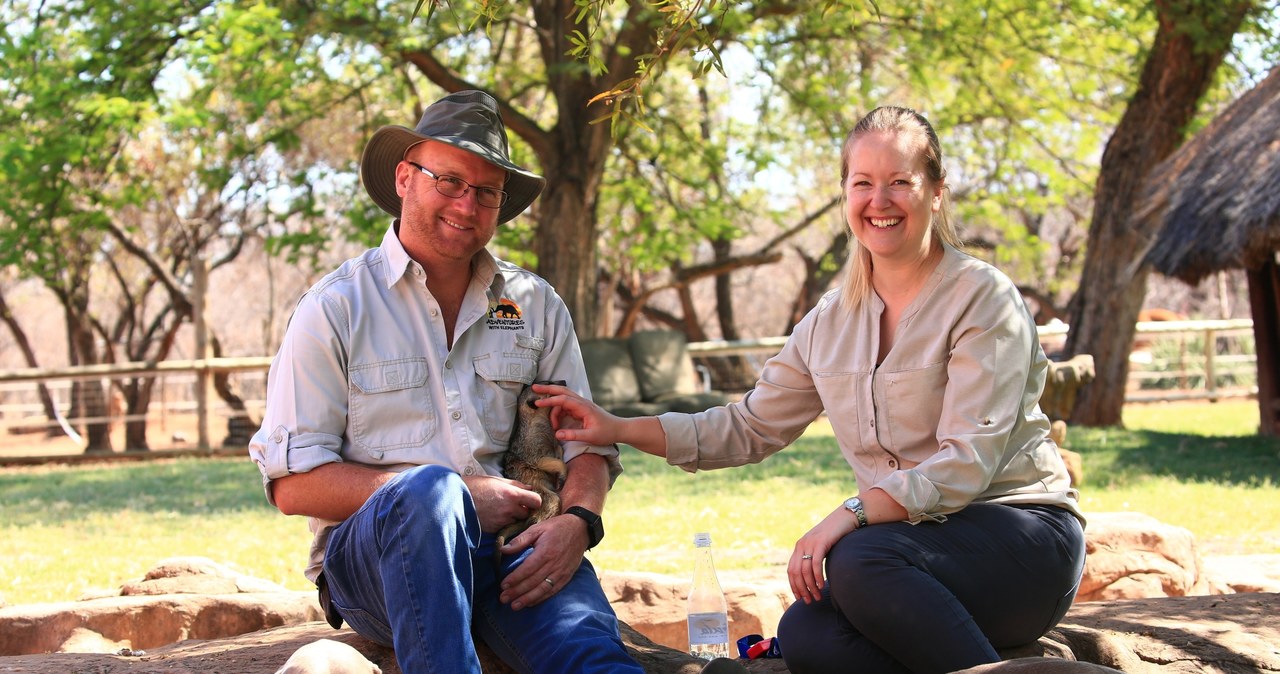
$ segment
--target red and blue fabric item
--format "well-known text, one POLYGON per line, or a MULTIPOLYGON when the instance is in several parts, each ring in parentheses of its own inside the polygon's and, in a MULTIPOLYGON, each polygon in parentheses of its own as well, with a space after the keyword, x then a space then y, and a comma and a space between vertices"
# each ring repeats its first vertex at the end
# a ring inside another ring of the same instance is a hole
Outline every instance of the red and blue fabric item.
POLYGON ((780 643, 777 637, 766 638, 758 634, 751 634, 737 640, 738 650, 741 658, 752 660, 762 658, 782 658, 782 653, 780 643))

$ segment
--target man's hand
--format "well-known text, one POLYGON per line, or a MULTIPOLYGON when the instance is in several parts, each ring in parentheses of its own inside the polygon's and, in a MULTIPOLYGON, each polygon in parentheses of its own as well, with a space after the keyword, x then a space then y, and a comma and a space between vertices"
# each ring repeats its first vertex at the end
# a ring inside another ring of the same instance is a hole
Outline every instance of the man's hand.
POLYGON ((487 533, 495 533, 505 526, 528 518, 531 511, 537 509, 541 504, 541 497, 527 486, 515 480, 485 475, 478 476, 466 476, 462 478, 471 494, 475 506, 482 530, 487 533))
POLYGON ((573 515, 560 515, 534 525, 499 549, 503 555, 517 555, 530 546, 534 550, 502 580, 500 601, 510 605, 514 611, 542 602, 563 588, 580 566, 589 542, 585 521, 573 515))

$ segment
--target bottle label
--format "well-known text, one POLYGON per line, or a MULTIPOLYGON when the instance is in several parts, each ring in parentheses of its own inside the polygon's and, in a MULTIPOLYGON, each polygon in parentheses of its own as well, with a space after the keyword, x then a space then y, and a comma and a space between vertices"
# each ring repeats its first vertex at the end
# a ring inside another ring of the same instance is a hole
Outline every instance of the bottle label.
POLYGON ((688 615, 688 631, 690 644, 720 644, 729 642, 729 635, 727 614, 719 612, 712 612, 708 613, 693 613, 688 615))

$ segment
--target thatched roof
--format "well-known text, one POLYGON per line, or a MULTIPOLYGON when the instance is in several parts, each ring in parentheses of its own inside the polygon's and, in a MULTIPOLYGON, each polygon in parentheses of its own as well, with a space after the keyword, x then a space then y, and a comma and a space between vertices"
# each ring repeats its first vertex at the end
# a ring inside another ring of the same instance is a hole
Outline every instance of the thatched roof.
POLYGON ((1160 232, 1144 258, 1160 272, 1194 285, 1207 275, 1228 268, 1256 268, 1280 249, 1280 67, 1276 67, 1262 82, 1238 99, 1181 148, 1153 170, 1135 217, 1140 220, 1153 219, 1160 232))

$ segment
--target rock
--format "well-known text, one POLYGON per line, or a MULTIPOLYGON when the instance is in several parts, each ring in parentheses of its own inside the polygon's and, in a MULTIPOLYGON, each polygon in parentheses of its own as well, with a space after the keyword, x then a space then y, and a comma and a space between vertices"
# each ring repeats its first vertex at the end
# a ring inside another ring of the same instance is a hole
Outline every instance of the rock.
POLYGON ((1091 663, 1070 660, 1039 657, 1024 657, 960 670, 952 674, 1102 674, 1121 671, 1115 669, 1091 663))
POLYGON ((1280 592, 1280 553, 1269 555, 1246 555, 1207 557, 1202 561, 1205 572, 1215 590, 1215 594, 1233 592, 1280 592))
POLYGON ((1136 674, 1177 674, 1197 672, 1280 672, 1280 593, 1252 593, 1207 596, 1156 598, 1076 604, 1058 627, 1019 655, 1037 655, 1040 650, 1069 653, 1076 660, 1089 662, 1136 674))
MULTIPOLYGON (((104 654, 58 654, 0 657, 0 672, 23 672, 31 674, 274 674, 300 649, 321 640, 328 640, 349 646, 385 674, 401 674, 390 649, 375 644, 346 629, 335 631, 322 621, 298 625, 286 626, 213 641, 190 641, 156 649, 135 657, 104 654)), ((623 625, 622 636, 631 654, 648 674, 697 674, 703 663, 684 653, 655 644, 628 626, 623 625)), ((513 671, 503 663, 481 657, 485 674, 505 674, 513 671)), ((752 667, 752 671, 786 671, 782 670, 759 670, 752 667)))
MULTIPOLYGON (((1006 662, 966 670, 966 674, 1087 673, 1109 670, 1079 665, 1090 664, 1134 674, 1181 674, 1195 672, 1280 672, 1280 593, 1230 594, 1226 595, 1123 600, 1075 605, 1061 624, 1035 644, 1002 652, 1006 662)), ((214 641, 188 641, 134 656, 75 653, 0 657, 0 672, 26 672, 32 674, 206 674, 229 672, 240 674, 272 674, 301 647, 325 638, 349 645, 386 674, 400 674, 389 649, 370 643, 347 629, 334 631, 321 621, 277 628, 214 641)), ((647 673, 697 674, 701 665, 688 655, 655 644, 624 624, 623 639, 647 673)), ((745 663, 749 672, 787 672, 781 660, 757 660, 745 663)), ((485 664, 485 673, 511 671, 485 664)))
POLYGON ((289 591, 279 585, 241 574, 205 558, 172 558, 163 560, 141 580, 124 584, 120 594, 78 601, 0 608, 0 656, 54 652, 116 652, 122 649, 151 649, 189 639, 218 639, 273 627, 323 619, 314 593, 289 591))
MULTIPOLYGON (((689 580, 666 575, 645 573, 605 574, 601 579, 602 586, 620 620, 634 627, 658 644, 682 651, 689 647, 685 605, 689 580)), ((728 580, 722 583, 728 605, 731 636, 734 640, 748 634, 774 635, 780 617, 792 601, 789 588, 784 577, 748 583, 728 580)))
POLYGON ((1094 380, 1095 376, 1094 360, 1091 354, 1079 354, 1066 361, 1051 361, 1048 366, 1044 388, 1039 404, 1040 408, 1051 420, 1068 419, 1074 407, 1076 399, 1080 390, 1094 380))
POLYGON ((1087 551, 1085 572, 1076 601, 1081 602, 1150 597, 1209 594, 1212 588, 1203 572, 1192 534, 1186 529, 1167 524, 1141 513, 1087 513, 1086 544, 1087 551))
MULTIPOLYGON (((1280 586, 1280 555, 1216 559, 1212 565, 1201 563, 1189 532, 1136 513, 1089 514, 1087 566, 1080 599, 1060 626, 1034 645, 1002 652, 1007 661, 975 672, 1099 671, 1065 666, 1075 660, 1129 672, 1276 671, 1280 628, 1280 595, 1270 592, 1181 598, 1187 594, 1280 586), (1115 601, 1135 592, 1181 599, 1115 601)), ((320 648, 354 648, 363 658, 388 674, 399 672, 390 649, 368 642, 349 630, 334 631, 323 621, 313 592, 291 592, 202 558, 173 558, 156 565, 143 579, 126 584, 121 594, 77 602, 0 608, 0 657, 0 672, 190 673, 199 672, 275 672, 300 648, 324 640, 335 641, 320 648)), ((684 601, 688 579, 652 574, 607 574, 601 582, 622 622, 624 642, 648 672, 698 672, 699 662, 687 655, 684 601)), ((773 637, 779 617, 791 600, 785 579, 780 575, 746 581, 730 578, 724 585, 730 607, 732 638, 753 632, 773 637)), ((481 663, 488 674, 505 674, 512 670, 481 646, 481 663)), ((746 664, 750 672, 787 672, 781 660, 757 660, 746 664)))

